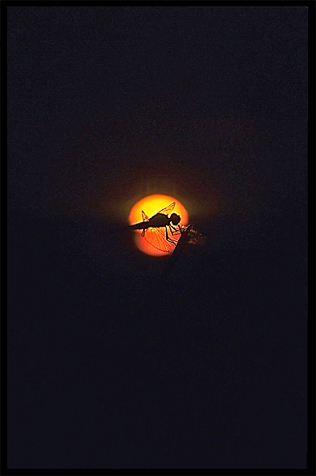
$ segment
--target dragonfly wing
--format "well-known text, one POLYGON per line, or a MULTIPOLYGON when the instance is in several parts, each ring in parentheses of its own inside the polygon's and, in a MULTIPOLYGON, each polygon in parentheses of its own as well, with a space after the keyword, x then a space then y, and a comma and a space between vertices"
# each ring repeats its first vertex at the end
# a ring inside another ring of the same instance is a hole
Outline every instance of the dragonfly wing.
POLYGON ((142 211, 142 217, 143 221, 149 221, 149 218, 143 210, 142 211))
POLYGON ((176 204, 177 203, 173 202, 172 203, 158 212, 159 214, 163 214, 168 215, 172 212, 176 204))
POLYGON ((146 241, 152 245, 155 248, 161 251, 171 253, 173 252, 175 247, 175 243, 170 242, 166 240, 166 228, 164 227, 151 227, 146 230, 146 232, 145 237, 146 241))

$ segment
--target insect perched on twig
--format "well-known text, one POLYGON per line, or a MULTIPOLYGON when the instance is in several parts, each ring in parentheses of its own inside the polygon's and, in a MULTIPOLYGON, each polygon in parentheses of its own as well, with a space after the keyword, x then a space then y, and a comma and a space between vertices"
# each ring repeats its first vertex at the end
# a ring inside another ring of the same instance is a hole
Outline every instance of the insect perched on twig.
POLYGON ((198 244, 204 244, 205 238, 194 230, 191 225, 185 226, 180 224, 181 217, 175 213, 171 213, 175 207, 176 203, 172 202, 171 204, 157 212, 156 214, 149 218, 143 210, 142 213, 142 217, 143 221, 129 226, 135 230, 142 230, 141 236, 145 238, 147 242, 151 244, 155 248, 161 251, 170 253, 174 252, 180 244, 182 249, 187 243, 198 244))

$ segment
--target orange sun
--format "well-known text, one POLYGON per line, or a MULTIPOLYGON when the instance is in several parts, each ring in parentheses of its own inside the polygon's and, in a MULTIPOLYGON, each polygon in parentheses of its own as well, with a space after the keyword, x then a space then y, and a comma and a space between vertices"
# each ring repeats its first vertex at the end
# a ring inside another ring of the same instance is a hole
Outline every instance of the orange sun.
MULTIPOLYGON (((142 221, 142 209, 150 218, 163 208, 168 206, 171 202, 176 202, 173 212, 181 216, 181 225, 188 225, 188 213, 184 206, 179 201, 179 200, 171 196, 158 194, 154 194, 145 197, 136 203, 131 210, 128 219, 130 224, 138 223, 142 221)), ((169 254, 155 248, 149 243, 147 242, 145 238, 141 236, 141 230, 135 230, 135 243, 139 250, 149 255, 156 256, 166 256, 169 254)))

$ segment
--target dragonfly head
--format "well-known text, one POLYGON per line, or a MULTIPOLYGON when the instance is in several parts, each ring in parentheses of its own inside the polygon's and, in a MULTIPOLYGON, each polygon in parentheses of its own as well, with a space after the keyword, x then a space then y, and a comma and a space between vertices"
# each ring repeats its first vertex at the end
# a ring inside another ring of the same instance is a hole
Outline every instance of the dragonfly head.
POLYGON ((180 216, 174 213, 172 213, 170 217, 171 222, 175 225, 177 225, 180 221, 181 217, 180 219, 180 216))

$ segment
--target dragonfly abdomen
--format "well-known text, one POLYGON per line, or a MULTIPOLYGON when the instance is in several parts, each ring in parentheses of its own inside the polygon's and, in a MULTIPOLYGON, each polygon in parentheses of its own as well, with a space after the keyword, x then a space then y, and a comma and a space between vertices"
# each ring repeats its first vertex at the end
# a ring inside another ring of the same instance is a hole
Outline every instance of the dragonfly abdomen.
POLYGON ((146 229, 150 227, 151 225, 150 226, 149 222, 141 222, 137 223, 129 226, 133 229, 146 229))

